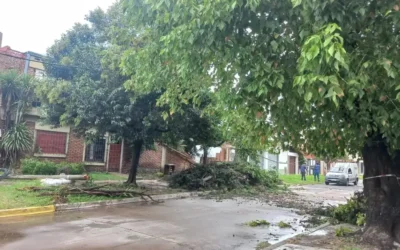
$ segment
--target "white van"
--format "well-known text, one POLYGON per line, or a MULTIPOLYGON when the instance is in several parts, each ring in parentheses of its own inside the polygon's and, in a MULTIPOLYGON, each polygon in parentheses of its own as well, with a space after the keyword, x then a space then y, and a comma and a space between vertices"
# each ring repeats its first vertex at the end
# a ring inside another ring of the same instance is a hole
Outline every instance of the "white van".
POLYGON ((330 183, 343 184, 348 186, 351 182, 352 183, 357 186, 358 182, 358 167, 357 163, 350 163, 342 162, 344 163, 339 162, 341 163, 336 163, 334 167, 327 173, 325 180, 325 184, 329 186, 330 183))

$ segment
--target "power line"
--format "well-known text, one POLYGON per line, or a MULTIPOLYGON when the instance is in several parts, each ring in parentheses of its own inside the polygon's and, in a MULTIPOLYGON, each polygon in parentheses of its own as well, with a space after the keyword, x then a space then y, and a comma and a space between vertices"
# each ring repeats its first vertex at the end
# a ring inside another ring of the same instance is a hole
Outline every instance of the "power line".
MULTIPOLYGON (((22 58, 20 57, 7 54, 3 53, 0 53, 0 55, 6 56, 17 59, 25 61, 29 61, 36 62, 44 64, 57 66, 62 67, 81 69, 91 70, 92 71, 96 69, 85 68, 76 66, 72 66, 62 65, 57 63, 53 63, 47 62, 31 59, 22 58)), ((99 69, 98 71, 100 71, 99 69)))

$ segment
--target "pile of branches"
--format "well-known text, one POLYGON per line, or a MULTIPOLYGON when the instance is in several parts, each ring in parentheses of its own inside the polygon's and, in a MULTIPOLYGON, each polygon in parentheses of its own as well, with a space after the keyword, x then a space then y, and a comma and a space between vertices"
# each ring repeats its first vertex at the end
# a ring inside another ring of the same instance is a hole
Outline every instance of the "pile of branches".
POLYGON ((38 192, 38 196, 53 196, 58 203, 63 203, 67 202, 68 195, 80 195, 99 196, 114 197, 127 198, 136 197, 140 196, 143 200, 147 200, 146 197, 154 202, 159 202, 155 200, 149 195, 144 192, 135 191, 129 188, 123 189, 110 189, 110 183, 105 185, 96 186, 90 187, 82 187, 62 186, 56 189, 49 187, 26 187, 18 190, 30 191, 33 192, 38 192))
POLYGON ((177 188, 184 188, 189 190, 208 189, 225 189, 230 190, 247 186, 263 186, 269 188, 275 187, 279 184, 279 180, 277 172, 264 170, 257 166, 246 163, 226 162, 220 162, 216 163, 212 163, 205 165, 197 165, 189 169, 185 170, 170 177, 169 182, 170 187, 177 188))

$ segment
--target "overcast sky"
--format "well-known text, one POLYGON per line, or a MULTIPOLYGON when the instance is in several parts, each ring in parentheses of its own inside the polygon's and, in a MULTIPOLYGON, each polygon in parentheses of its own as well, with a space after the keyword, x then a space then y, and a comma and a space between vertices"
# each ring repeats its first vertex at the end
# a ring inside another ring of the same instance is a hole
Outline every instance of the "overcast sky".
POLYGON ((11 48, 22 52, 31 51, 44 54, 47 48, 53 44, 54 40, 59 39, 62 33, 71 28, 74 23, 83 21, 86 14, 97 7, 101 7, 102 9, 106 9, 116 0, 0 0, 0 30, 3 34, 3 39, 2 46, 10 46, 11 48))

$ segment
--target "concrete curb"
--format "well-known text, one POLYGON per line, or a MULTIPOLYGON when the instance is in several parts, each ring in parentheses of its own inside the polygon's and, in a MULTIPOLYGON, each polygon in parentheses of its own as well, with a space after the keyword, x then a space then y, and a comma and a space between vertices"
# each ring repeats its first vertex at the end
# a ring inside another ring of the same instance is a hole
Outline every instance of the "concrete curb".
MULTIPOLYGON (((140 202, 145 202, 152 201, 149 199, 144 199, 140 197, 132 197, 134 198, 129 198, 117 200, 110 200, 90 202, 85 202, 69 204, 55 204, 55 211, 66 211, 83 209, 88 208, 92 208, 104 206, 108 206, 124 204, 140 202)), ((153 200, 159 200, 178 199, 192 197, 207 193, 208 192, 183 192, 181 193, 166 194, 156 195, 152 195, 153 200)))
POLYGON ((50 206, 32 207, 22 208, 10 209, 0 210, 0 218, 5 218, 17 216, 26 216, 42 214, 50 213, 54 213, 55 211, 55 206, 53 205, 48 205, 50 206))
POLYGON ((285 241, 279 242, 268 247, 263 250, 273 250, 277 248, 286 244, 287 244, 287 242, 295 237, 303 236, 308 235, 313 233, 330 225, 330 223, 328 222, 325 223, 311 230, 310 232, 298 234, 293 236, 293 237, 283 240, 285 241))

